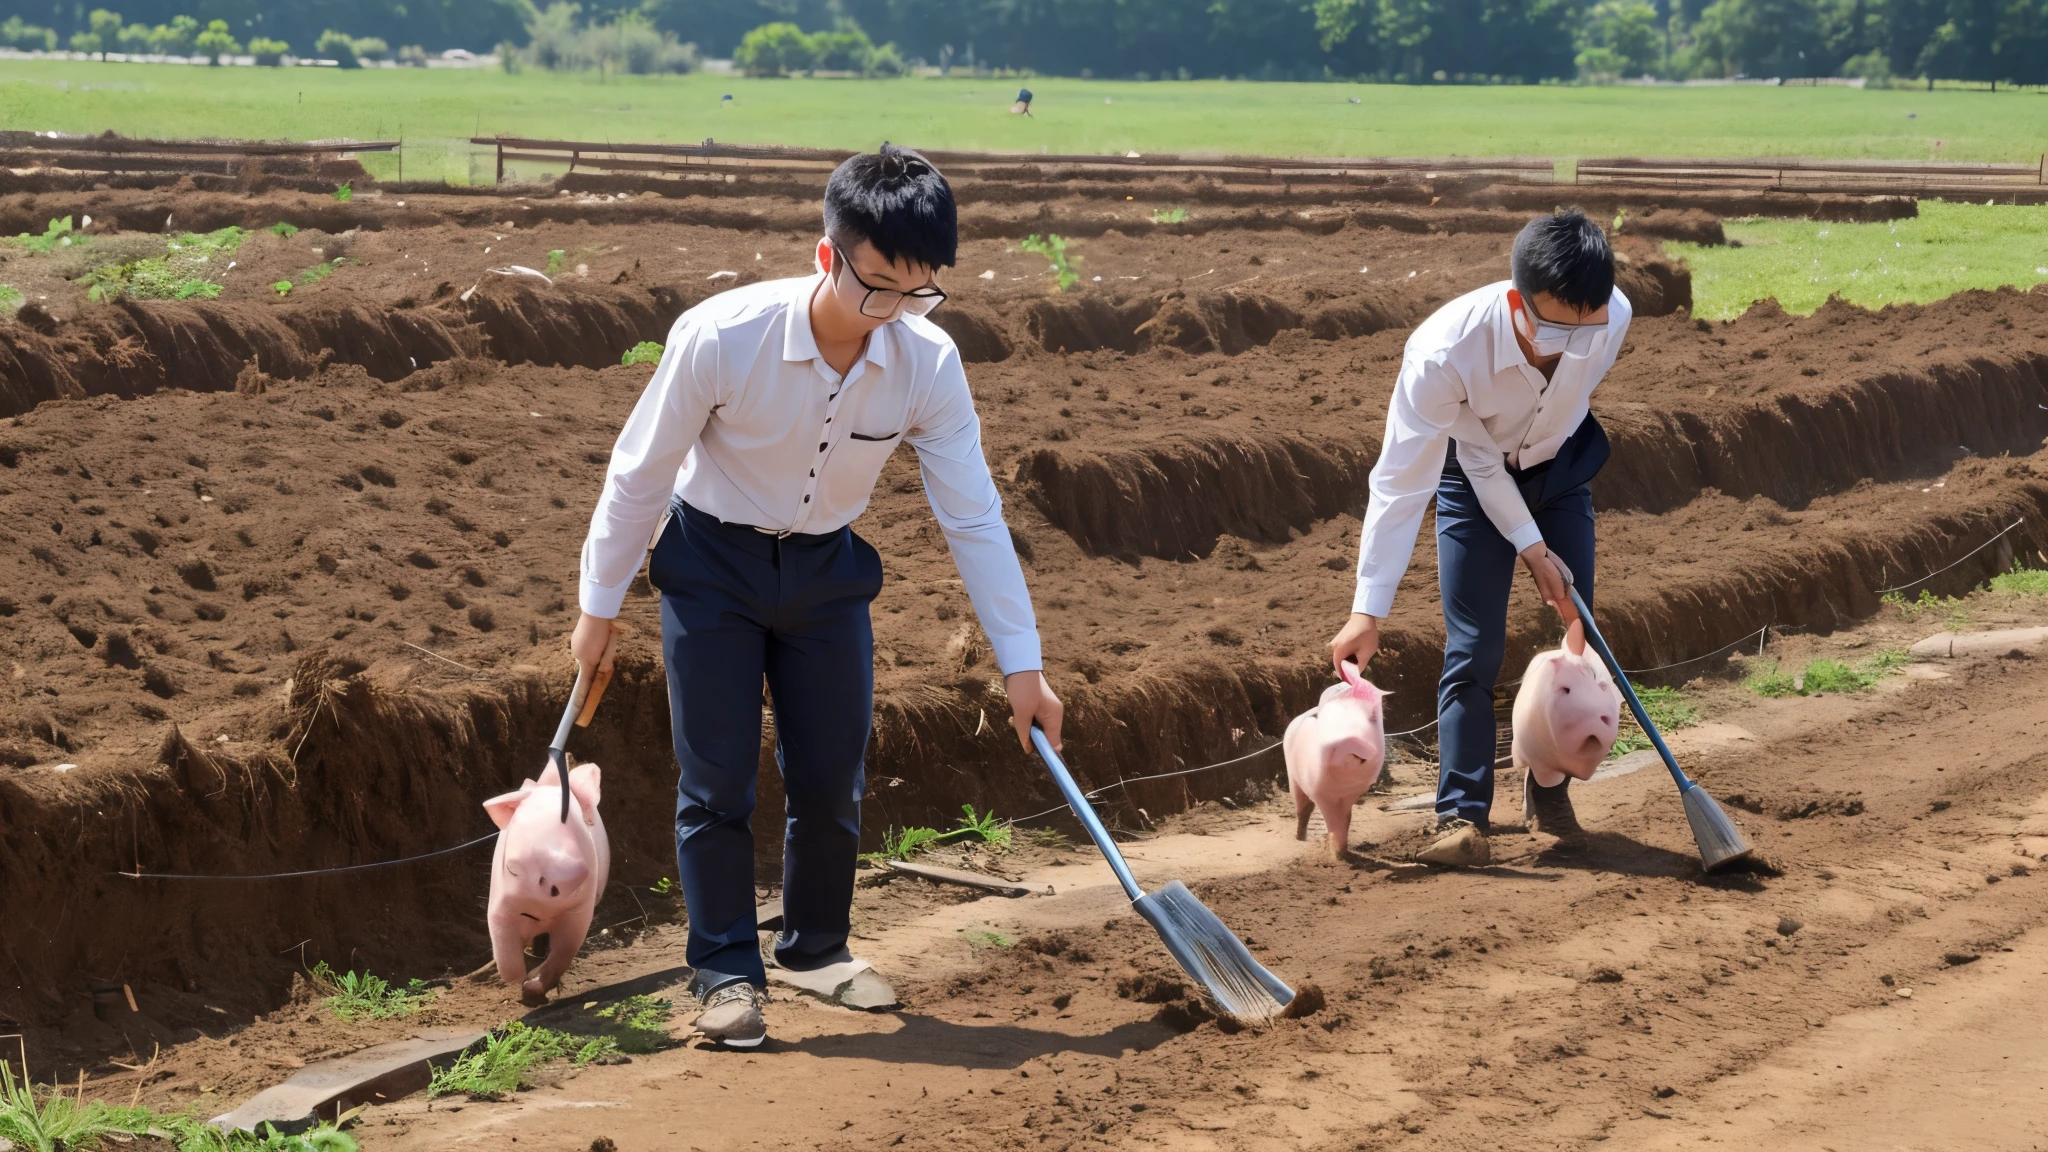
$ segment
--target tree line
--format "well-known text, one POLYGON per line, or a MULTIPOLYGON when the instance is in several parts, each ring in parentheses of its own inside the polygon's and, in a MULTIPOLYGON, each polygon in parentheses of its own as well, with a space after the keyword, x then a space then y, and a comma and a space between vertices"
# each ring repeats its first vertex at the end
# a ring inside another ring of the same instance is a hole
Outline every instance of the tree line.
MULTIPOLYGON (((1145 78, 1371 79, 1413 82, 1534 82, 1626 78, 1832 77, 1925 78, 2029 84, 2048 83, 2048 0, 1056 0, 600 0, 543 7, 524 0, 124 0, 127 20, 153 29, 189 12, 206 32, 219 20, 232 36, 312 45, 326 32, 431 48, 515 45, 533 67, 611 66, 639 72, 686 69, 696 56, 737 57, 753 72, 834 69, 884 75, 920 64, 1006 69, 1049 75, 1145 78)), ((91 6, 83 0, 0 0, 13 28, 47 33, 65 46, 75 34, 92 34, 91 6)))

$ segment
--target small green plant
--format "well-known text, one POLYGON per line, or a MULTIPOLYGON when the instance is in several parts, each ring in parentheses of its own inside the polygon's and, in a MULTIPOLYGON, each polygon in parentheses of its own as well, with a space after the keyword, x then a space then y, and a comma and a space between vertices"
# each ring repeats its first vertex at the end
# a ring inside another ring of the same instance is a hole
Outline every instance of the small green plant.
POLYGON ((1004 949, 1014 946, 1015 940, 997 929, 986 927, 973 927, 960 930, 960 934, 975 950, 990 949, 1004 949))
POLYGON ((71 246, 74 242, 84 243, 90 238, 73 236, 73 217, 68 216, 50 220, 43 234, 22 233, 12 238, 12 242, 21 245, 33 253, 47 255, 57 248, 71 246))
POLYGON ((11 312, 17 310, 25 300, 23 293, 9 285, 0 284, 0 310, 11 312))
POLYGON ((621 363, 628 366, 638 364, 658 364, 664 351, 663 343, 651 341, 642 341, 623 353, 621 363))
POLYGON ((415 1014, 431 1002, 436 995, 420 979, 411 979, 404 988, 396 988, 383 979, 367 973, 349 972, 337 973, 324 961, 320 961, 308 974, 315 988, 326 994, 325 1003, 338 1018, 348 1021, 367 1019, 391 1019, 415 1014))
POLYGON ((1048 828, 1031 828, 1022 830, 1022 835, 1026 843, 1036 847, 1052 849, 1071 849, 1073 846, 1065 834, 1058 829, 1048 828))
POLYGON ((596 1011, 596 1016, 615 1025, 618 1031, 607 1036, 615 1041, 617 1051, 635 1055, 653 1053, 669 1043, 668 1022, 673 1010, 672 1001, 645 995, 635 995, 596 1011))
POLYGON ((1868 689, 1909 662, 1909 656, 1900 650, 1882 650, 1863 660, 1852 664, 1829 658, 1811 660, 1796 673, 1787 673, 1776 661, 1767 669, 1760 669, 1745 678, 1743 686, 1758 694, 1768 697, 1803 696, 1825 693, 1852 693, 1868 689))
POLYGON ((1156 224, 1178 224, 1183 222, 1189 217, 1185 207, 1174 207, 1169 209, 1157 209, 1152 212, 1151 217, 1152 222, 1156 224))
POLYGON ((2016 560, 2009 571, 1993 577, 1990 583, 1990 589, 1995 592, 2034 595, 2048 595, 2048 569, 2025 569, 2016 560))
POLYGON ((992 812, 978 814, 971 804, 963 805, 963 815, 954 828, 943 832, 930 827, 914 826, 899 830, 891 828, 885 832, 881 849, 876 852, 863 854, 863 858, 876 862, 908 859, 928 849, 962 839, 973 839, 988 843, 999 849, 1007 849, 1011 843, 1012 832, 1009 823, 998 820, 992 812))
POLYGON ((461 1093, 474 1098, 495 1099, 532 1086, 527 1074, 537 1066, 565 1058, 580 1068, 618 1048, 612 1037, 582 1038, 546 1028, 530 1028, 516 1020, 487 1037, 482 1047, 464 1054, 448 1067, 434 1071, 428 1090, 432 1097, 461 1093))
MULTIPOLYGON (((1698 708, 1676 689, 1665 687, 1638 687, 1636 691, 1637 697, 1660 732, 1666 733, 1692 726, 1699 721, 1698 708)), ((1624 708, 1621 728, 1610 754, 1612 758, 1653 746, 1648 736, 1635 722, 1631 712, 1624 708)))
POLYGON ((247 230, 232 226, 206 233, 183 233, 169 239, 167 255, 96 267, 75 281, 87 289, 88 300, 105 302, 123 298, 174 300, 218 297, 223 286, 203 276, 216 259, 231 256, 248 236, 247 230))
POLYGON ((673 878, 664 876, 659 879, 656 884, 650 887, 649 891, 657 895, 668 896, 677 894, 680 890, 679 886, 673 878))
POLYGON ((567 255, 566 250, 557 249, 549 251, 546 272, 550 275, 556 275, 564 270, 567 255))
POLYGON ((1023 251, 1035 254, 1047 259, 1056 278, 1055 291, 1063 292, 1081 280, 1081 274, 1074 270, 1066 251, 1068 240, 1056 234, 1049 233, 1042 237, 1036 234, 1029 235, 1020 245, 1023 251))
POLYGON ((293 237, 301 230, 296 226, 284 221, 278 221, 269 227, 268 231, 285 238, 293 237))
POLYGON ((303 1133, 285 1135, 266 1123, 260 1133, 224 1132, 191 1113, 160 1113, 146 1107, 122 1106, 70 1096, 55 1087, 39 1093, 31 1083, 15 1080, 11 1065, 0 1062, 0 1136, 25 1152, 59 1152, 89 1149, 103 1152, 144 1134, 172 1144, 181 1152, 360 1152, 356 1139, 339 1129, 356 1119, 360 1108, 344 1113, 336 1124, 323 1122, 303 1133))
POLYGON ((289 280, 282 280, 273 283, 272 288, 282 297, 288 296, 293 288, 293 283, 289 280))
POLYGON ((332 194, 332 198, 339 202, 351 202, 353 197, 352 182, 343 182, 332 194))

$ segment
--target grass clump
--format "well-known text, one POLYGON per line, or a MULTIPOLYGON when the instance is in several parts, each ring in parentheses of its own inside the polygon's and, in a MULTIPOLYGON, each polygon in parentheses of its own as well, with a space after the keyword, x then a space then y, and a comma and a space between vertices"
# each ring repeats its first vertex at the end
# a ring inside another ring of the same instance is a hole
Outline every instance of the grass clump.
POLYGON ((17 310, 26 301, 23 293, 10 285, 0 284, 0 309, 11 312, 17 310))
POLYGON ((964 814, 953 829, 943 831, 923 826, 886 830, 880 851, 862 854, 869 861, 906 860, 931 848, 961 840, 974 840, 989 844, 999 850, 1009 849, 1012 842, 1012 829, 1008 823, 1000 820, 992 812, 978 813, 972 804, 962 805, 964 814))
POLYGON ((988 927, 973 927, 961 929, 960 934, 972 948, 978 951, 985 949, 1006 949, 1014 946, 1016 940, 1001 931, 988 927))
POLYGON ((331 197, 338 202, 351 202, 353 197, 352 182, 345 182, 335 189, 331 197))
POLYGON ((1744 219, 1724 222, 1725 233, 1740 247, 1671 243, 1667 250, 1684 258, 1693 273, 1694 316, 1729 320, 1763 298, 1775 298, 1789 313, 1809 314, 1834 295, 1870 309, 1901 302, 1927 303, 1970 288, 2027 287, 2048 279, 2048 218, 2033 207, 1927 201, 1916 218, 1869 223, 1779 219, 1744 219))
POLYGON ((528 1074, 539 1065, 565 1059, 580 1068, 618 1048, 617 1042, 609 1036, 586 1039, 546 1028, 532 1028, 515 1021, 488 1036, 481 1047, 464 1054, 448 1067, 434 1071, 428 1090, 432 1098, 459 1093, 475 1098, 497 1099, 532 1086, 528 1074))
POLYGON ((1913 621, 1927 614, 1937 614, 1950 626, 1969 623, 1970 615, 1962 599, 1951 597, 1938 597, 1929 590, 1923 588, 1917 598, 1909 600, 1900 592, 1891 592, 1881 597, 1881 603, 1897 609, 1904 620, 1913 621))
POLYGON ((1184 222, 1188 217, 1188 213, 1184 207, 1175 207, 1168 209, 1157 209, 1152 212, 1151 221, 1156 224, 1176 224, 1184 222))
POLYGON ((550 275, 557 275, 563 271, 566 263, 567 254, 566 250, 558 249, 548 252, 548 261, 545 271, 550 275))
POLYGON ((667 999, 643 995, 634 995, 594 1012, 597 1018, 607 1021, 617 1029, 603 1037, 612 1041, 617 1051, 635 1055, 652 1053, 666 1046, 669 1041, 668 1024, 674 1005, 667 999))
MULTIPOLYGON (((24 1152, 110 1152, 142 1135, 169 1141, 182 1152, 359 1152, 359 1143, 337 1125, 324 1122, 303 1133, 285 1135, 266 1123, 259 1133, 224 1132, 192 1114, 162 1114, 148 1108, 84 1100, 82 1092, 68 1096, 58 1087, 40 1091, 32 1084, 15 1078, 11 1066, 0 1062, 0 1137, 24 1152)), ((361 1110, 355 1109, 340 1116, 340 1126, 352 1122, 361 1110)))
MULTIPOLYGON (((1692 726, 1699 721, 1699 709, 1676 689, 1667 687, 1637 687, 1636 696, 1661 734, 1692 726)), ((1634 721, 1632 712, 1624 708, 1619 733, 1609 755, 1610 759, 1653 746, 1648 734, 1634 721)))
POLYGON ((282 237, 289 238, 297 234, 301 229, 285 221, 277 221, 266 230, 282 237))
POLYGON ((621 363, 628 366, 639 364, 658 364, 664 351, 664 344, 652 341, 642 341, 626 351, 622 357, 621 363))
POLYGON ((215 260, 232 255, 250 233, 239 227, 231 226, 207 233, 184 233, 170 239, 167 255, 98 266, 75 281, 86 287, 89 300, 107 302, 124 298, 174 300, 218 297, 223 286, 203 275, 215 260))
POLYGON ((2025 569, 2016 560, 2009 571, 1993 577, 1989 584, 1991 591, 2014 594, 2048 595, 2048 569, 2025 569))
POLYGON ((436 994, 417 978, 410 980, 403 988, 395 987, 385 980, 370 974, 351 971, 338 973, 322 960, 308 973, 313 986, 325 994, 326 1006, 341 1020, 390 1019, 413 1015, 428 1005, 436 994))
POLYGON ((1910 658, 1904 651, 1884 650, 1853 664, 1829 658, 1810 660, 1796 673, 1787 672, 1778 662, 1752 673, 1743 682, 1745 687, 1765 697, 1805 696, 1827 693, 1855 693, 1871 687, 1906 664, 1910 658))
POLYGON ((44 234, 23 233, 11 238, 11 242, 19 245, 36 254, 47 255, 58 248, 90 242, 88 237, 73 236, 73 217, 67 216, 50 220, 44 234))
POLYGON ((1074 270, 1066 251, 1068 243, 1067 239, 1056 234, 1049 233, 1042 237, 1036 234, 1029 235, 1020 245, 1023 251, 1041 256, 1049 261, 1050 269, 1056 276, 1055 291, 1063 292, 1081 280, 1081 274, 1074 270))

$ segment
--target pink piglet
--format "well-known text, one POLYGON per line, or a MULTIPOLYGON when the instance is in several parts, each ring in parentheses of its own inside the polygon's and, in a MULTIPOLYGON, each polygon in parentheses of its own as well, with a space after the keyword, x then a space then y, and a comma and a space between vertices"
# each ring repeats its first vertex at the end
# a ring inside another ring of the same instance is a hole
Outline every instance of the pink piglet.
POLYGON ((1297 809, 1297 839, 1306 839, 1310 814, 1320 806, 1329 831, 1331 858, 1341 860, 1348 846, 1348 830, 1353 806, 1378 778, 1384 763, 1385 739, 1382 701, 1388 695, 1360 676, 1356 665, 1346 661, 1340 669, 1344 682, 1326 688, 1317 706, 1293 719, 1282 738, 1288 778, 1297 809))
POLYGON ((564 822, 556 767, 548 765, 537 780, 524 781, 519 790, 489 799, 483 806, 501 831, 493 859, 487 917, 495 961, 501 979, 533 1000, 557 986, 583 943, 608 878, 610 855, 604 824, 598 812, 601 773, 596 763, 579 765, 569 771, 570 817, 564 822), (548 958, 529 978, 525 960, 526 948, 541 934, 549 935, 548 958))

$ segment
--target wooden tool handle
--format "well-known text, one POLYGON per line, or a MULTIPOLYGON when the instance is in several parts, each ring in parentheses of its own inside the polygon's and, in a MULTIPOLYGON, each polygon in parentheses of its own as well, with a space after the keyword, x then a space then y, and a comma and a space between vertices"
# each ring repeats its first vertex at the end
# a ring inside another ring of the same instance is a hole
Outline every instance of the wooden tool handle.
POLYGON ((607 687, 612 674, 611 670, 600 669, 596 673, 583 706, 575 721, 576 727, 587 727, 593 716, 607 687))

